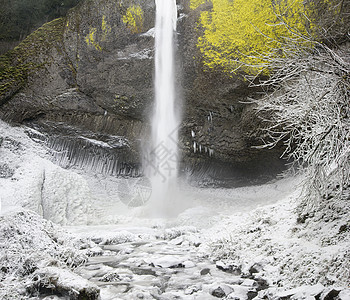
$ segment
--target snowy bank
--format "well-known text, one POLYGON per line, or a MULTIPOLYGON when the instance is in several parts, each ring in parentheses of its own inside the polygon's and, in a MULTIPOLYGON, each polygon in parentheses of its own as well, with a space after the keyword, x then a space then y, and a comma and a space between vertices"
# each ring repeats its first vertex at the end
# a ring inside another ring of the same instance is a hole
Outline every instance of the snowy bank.
MULTIPOLYGON (((252 278, 267 278, 270 287, 294 288, 303 285, 312 285, 321 284, 325 286, 332 286, 346 288, 350 286, 350 236, 344 225, 350 218, 349 209, 345 208, 346 203, 344 203, 344 215, 339 215, 335 218, 328 218, 326 223, 314 218, 309 219, 305 222, 301 222, 297 213, 297 208, 300 203, 300 190, 273 205, 258 208, 248 213, 232 216, 223 220, 202 234, 206 238, 206 242, 201 245, 201 251, 209 254, 210 258, 220 267, 228 270, 239 269, 243 275, 252 278)), ((323 218, 328 212, 323 210, 323 218)))
POLYGON ((79 298, 80 299, 97 299, 99 290, 96 286, 70 271, 87 262, 87 257, 82 250, 77 250, 82 246, 82 242, 76 239, 49 221, 46 221, 36 214, 28 211, 20 211, 22 212, 10 213, 0 216, 0 299, 28 299, 35 296, 48 294, 65 295, 69 295, 73 299, 78 299, 79 296, 89 295, 89 298, 79 298))

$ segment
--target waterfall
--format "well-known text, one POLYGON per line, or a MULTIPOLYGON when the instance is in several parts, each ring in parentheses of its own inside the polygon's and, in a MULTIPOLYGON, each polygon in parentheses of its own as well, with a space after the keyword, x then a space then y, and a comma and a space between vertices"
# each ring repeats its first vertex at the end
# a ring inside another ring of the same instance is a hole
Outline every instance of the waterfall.
POLYGON ((158 215, 166 213, 166 209, 173 204, 170 196, 174 195, 173 190, 176 186, 176 182, 178 173, 178 151, 177 146, 179 121, 176 116, 175 105, 174 44, 174 33, 176 29, 177 12, 176 5, 176 0, 156 0, 156 18, 155 41, 155 106, 152 117, 152 127, 151 146, 149 152, 149 158, 147 168, 152 187, 152 195, 150 201, 153 212, 158 215))

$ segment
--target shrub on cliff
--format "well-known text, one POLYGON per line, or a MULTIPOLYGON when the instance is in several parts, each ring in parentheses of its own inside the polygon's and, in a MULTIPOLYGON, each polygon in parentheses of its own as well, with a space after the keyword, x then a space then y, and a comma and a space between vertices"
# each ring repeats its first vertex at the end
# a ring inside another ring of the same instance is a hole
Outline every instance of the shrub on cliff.
MULTIPOLYGON (((268 73, 270 59, 276 57, 286 57, 294 48, 294 44, 306 47, 312 47, 312 40, 297 37, 296 31, 306 37, 314 32, 314 24, 310 17, 310 8, 304 5, 303 0, 287 0, 283 1, 259 0, 246 1, 242 0, 231 1, 227 0, 212 0, 212 9, 201 11, 200 24, 203 29, 203 34, 198 40, 198 46, 203 55, 205 65, 210 68, 218 67, 232 73, 242 70, 248 73, 268 73)), ((191 7, 196 8, 204 1, 191 1, 191 7)))
POLYGON ((199 38, 197 45, 202 54, 204 65, 210 68, 218 68, 230 73, 236 73, 242 70, 247 73, 254 74, 262 73, 266 75, 273 71, 270 61, 276 58, 285 58, 295 54, 295 50, 316 47, 315 40, 331 41, 337 33, 338 39, 348 34, 348 23, 350 17, 346 10, 349 6, 346 1, 338 0, 310 0, 306 1, 298 0, 253 0, 249 1, 241 0, 191 0, 191 8, 200 10, 199 23, 203 33, 199 38))

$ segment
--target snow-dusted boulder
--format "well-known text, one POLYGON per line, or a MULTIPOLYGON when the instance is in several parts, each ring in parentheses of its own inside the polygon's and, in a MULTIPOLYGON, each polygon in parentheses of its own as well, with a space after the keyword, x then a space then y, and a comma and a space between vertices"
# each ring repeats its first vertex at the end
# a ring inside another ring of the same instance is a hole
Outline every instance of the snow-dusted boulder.
POLYGON ((51 222, 44 219, 37 214, 29 211, 20 211, 22 212, 7 213, 0 218, 0 299, 8 300, 17 299, 29 299, 30 296, 36 296, 48 293, 74 295, 69 299, 97 299, 98 289, 70 271, 85 263, 87 258, 83 250, 79 250, 83 242, 75 238, 51 222), (74 298, 77 295, 90 295, 89 297, 81 298, 74 298), (48 289, 42 294, 44 285, 48 289))
POLYGON ((96 285, 66 269, 63 269, 55 267, 47 267, 38 270, 34 272, 33 276, 34 284, 41 293, 50 293, 58 295, 69 296, 69 299, 76 300, 84 299, 89 300, 94 300, 99 298, 99 289, 96 285))

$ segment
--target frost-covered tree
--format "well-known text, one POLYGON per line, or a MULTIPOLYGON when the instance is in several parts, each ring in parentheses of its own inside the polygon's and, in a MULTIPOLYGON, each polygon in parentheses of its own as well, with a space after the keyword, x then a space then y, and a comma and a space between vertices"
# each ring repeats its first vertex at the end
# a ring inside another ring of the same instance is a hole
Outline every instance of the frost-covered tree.
POLYGON ((350 173, 350 60, 350 49, 339 50, 332 50, 326 46, 319 44, 313 51, 308 53, 304 52, 292 57, 272 61, 276 71, 269 79, 260 84, 268 88, 274 87, 274 91, 266 94, 264 98, 256 101, 259 115, 264 116, 266 124, 264 147, 272 147, 280 143, 285 144, 285 154, 297 167, 307 167, 307 177, 305 195, 309 200, 309 204, 313 204, 322 198, 327 198, 337 196, 345 196, 349 193, 350 173))
POLYGON ((307 2, 312 9, 310 12, 311 13, 311 17, 314 21, 317 29, 316 33, 319 40, 321 40, 325 43, 330 46, 344 42, 349 38, 350 10, 350 1, 346 0, 307 0, 307 2))
POLYGON ((315 26, 313 36, 284 24, 290 33, 283 56, 269 57, 268 67, 271 71, 267 80, 262 80, 255 76, 245 76, 265 89, 266 93, 263 98, 255 101, 259 115, 265 119, 265 134, 264 147, 272 147, 283 143, 285 147, 284 155, 291 163, 293 169, 305 171, 306 177, 304 188, 304 213, 315 210, 318 204, 350 199, 350 50, 342 38, 343 45, 338 44, 335 38, 330 37, 331 27, 339 28, 338 37, 345 35, 344 19, 349 17, 340 8, 335 10, 335 14, 339 16, 337 24, 330 19, 331 9, 336 9, 335 1, 326 1, 329 13, 322 15, 329 20, 315 18, 321 13, 318 9, 312 13, 315 26), (326 29, 317 24, 329 24, 326 29))

